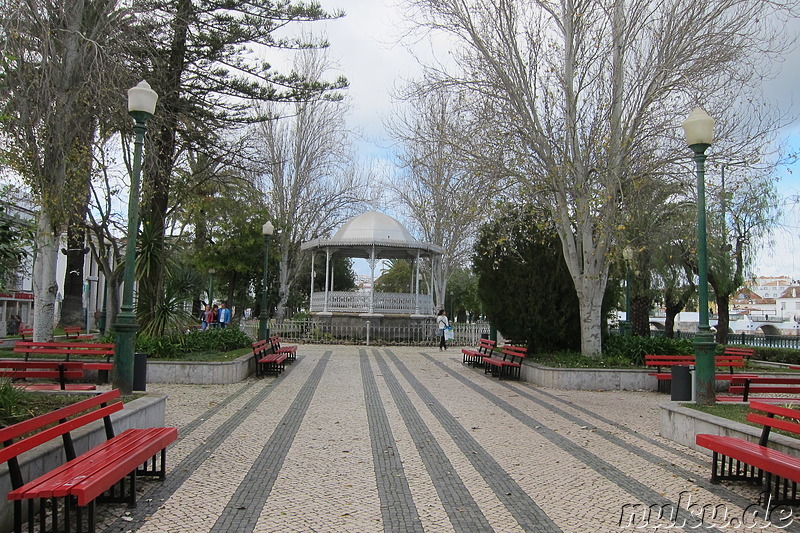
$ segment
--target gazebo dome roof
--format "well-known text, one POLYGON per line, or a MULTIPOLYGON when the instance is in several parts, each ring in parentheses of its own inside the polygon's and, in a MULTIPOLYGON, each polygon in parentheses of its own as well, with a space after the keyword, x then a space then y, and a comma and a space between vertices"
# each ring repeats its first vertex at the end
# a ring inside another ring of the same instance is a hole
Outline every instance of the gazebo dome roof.
POLYGON ((371 244, 380 241, 390 241, 414 246, 417 242, 410 233, 400 222, 388 215, 375 211, 369 211, 353 218, 346 222, 336 233, 330 241, 352 242, 362 242, 371 244))
POLYGON ((375 211, 369 211, 353 218, 344 223, 332 238, 319 238, 303 243, 301 250, 317 250, 325 248, 332 248, 351 257, 369 257, 371 248, 379 249, 376 254, 378 258, 414 257, 417 251, 421 251, 426 255, 431 254, 440 255, 443 251, 440 246, 416 240, 402 224, 391 216, 375 211))

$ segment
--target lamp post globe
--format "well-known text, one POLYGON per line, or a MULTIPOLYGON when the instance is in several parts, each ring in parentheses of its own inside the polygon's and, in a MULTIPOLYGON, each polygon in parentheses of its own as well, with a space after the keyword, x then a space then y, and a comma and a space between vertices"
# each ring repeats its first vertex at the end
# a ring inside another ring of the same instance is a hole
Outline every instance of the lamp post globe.
POLYGON ((262 232, 264 240, 264 256, 263 279, 263 283, 261 305, 261 311, 259 317, 259 340, 267 340, 269 337, 268 318, 269 320, 268 305, 268 268, 269 246, 269 239, 274 233, 274 225, 268 220, 262 227, 262 232))
POLYGON ((712 405, 716 402, 715 387, 715 363, 714 358, 716 346, 709 323, 708 300, 708 263, 706 223, 705 188, 704 174, 705 170, 706 151, 713 141, 714 120, 702 109, 698 107, 693 110, 683 124, 686 142, 693 152, 696 165, 697 185, 697 258, 698 280, 698 331, 694 339, 695 358, 696 402, 701 405, 712 405))
POLYGON ((112 385, 125 394, 133 392, 134 354, 138 326, 135 313, 133 297, 135 277, 136 244, 139 220, 138 211, 143 147, 147 121, 154 115, 158 96, 150 87, 146 81, 142 81, 134 87, 128 90, 128 112, 134 120, 134 149, 131 182, 128 201, 128 224, 125 250, 122 304, 114 326, 115 338, 114 370, 112 376, 112 385))

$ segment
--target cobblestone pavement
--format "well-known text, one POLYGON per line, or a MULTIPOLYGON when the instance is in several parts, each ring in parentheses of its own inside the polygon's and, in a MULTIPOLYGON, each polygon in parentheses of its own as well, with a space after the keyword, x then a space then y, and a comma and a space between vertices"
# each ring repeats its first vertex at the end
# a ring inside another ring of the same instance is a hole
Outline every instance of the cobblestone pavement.
POLYGON ((139 506, 120 515, 120 508, 108 509, 102 516, 104 533, 299 532, 474 532, 697 531, 800 531, 790 520, 779 523, 773 511, 770 526, 763 509, 751 505, 759 498, 756 488, 737 483, 712 485, 708 482, 710 457, 664 439, 658 433, 659 405, 667 396, 650 392, 548 390, 513 381, 500 381, 461 363, 460 349, 440 351, 415 348, 369 348, 353 346, 300 346, 298 359, 283 375, 222 386, 149 385, 149 391, 168 393, 167 424, 179 427, 179 440, 169 449, 166 481, 141 481, 139 506))

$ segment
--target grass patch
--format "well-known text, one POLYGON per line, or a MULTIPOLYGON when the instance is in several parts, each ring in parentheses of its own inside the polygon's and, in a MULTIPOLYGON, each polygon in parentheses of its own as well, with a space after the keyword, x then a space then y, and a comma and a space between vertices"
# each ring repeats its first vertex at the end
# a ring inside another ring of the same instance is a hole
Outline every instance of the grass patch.
MULTIPOLYGON (((14 387, 9 379, 0 379, 0 426, 8 426, 62 408, 88 398, 85 394, 54 393, 30 391, 14 387)), ((125 403, 143 397, 144 394, 121 395, 121 401, 125 403)))
MULTIPOLYGON (((681 404, 681 406, 686 407, 712 415, 748 425, 759 429, 763 429, 762 425, 750 422, 746 418, 750 408, 746 405, 734 405, 722 403, 718 403, 712 406, 705 406, 693 404, 681 404)), ((785 436, 797 439, 798 434, 773 428, 771 432, 776 432, 785 436)), ((795 408, 798 406, 786 404, 785 407, 795 408)), ((757 398, 752 399, 757 400, 757 398)))
POLYGON ((30 418, 44 414, 87 398, 85 395, 53 394, 43 394, 15 388, 8 379, 0 381, 0 425, 5 426, 14 424, 30 418))
POLYGON ((579 352, 565 351, 560 352, 546 353, 536 353, 528 355, 527 359, 535 363, 550 367, 561 368, 590 368, 601 369, 605 368, 626 369, 643 368, 633 364, 627 358, 618 356, 604 356, 598 359, 583 356, 579 352))
POLYGON ((226 362, 234 360, 245 354, 252 353, 252 348, 241 348, 239 349, 224 352, 216 351, 204 351, 180 354, 171 357, 152 359, 155 361, 180 361, 203 362, 226 362))
POLYGON ((754 424, 750 424, 745 420, 748 412, 748 406, 744 405, 738 405, 719 403, 713 406, 690 404, 681 404, 681 406, 690 408, 715 416, 746 424, 755 426, 754 424))

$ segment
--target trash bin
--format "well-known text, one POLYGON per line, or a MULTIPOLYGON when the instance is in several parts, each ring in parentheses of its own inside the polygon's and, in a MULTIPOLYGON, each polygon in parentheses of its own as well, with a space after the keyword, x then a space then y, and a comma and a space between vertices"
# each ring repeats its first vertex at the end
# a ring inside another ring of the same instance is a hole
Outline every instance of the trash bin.
POLYGON ((671 373, 671 401, 692 401, 692 382, 690 368, 689 366, 681 365, 672 366, 671 373))
POLYGON ((134 356, 133 383, 133 391, 146 391, 147 373, 147 358, 148 354, 144 353, 135 353, 134 356))

